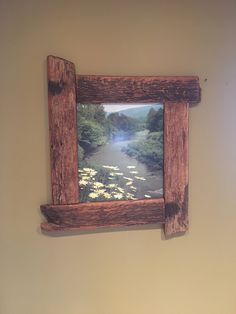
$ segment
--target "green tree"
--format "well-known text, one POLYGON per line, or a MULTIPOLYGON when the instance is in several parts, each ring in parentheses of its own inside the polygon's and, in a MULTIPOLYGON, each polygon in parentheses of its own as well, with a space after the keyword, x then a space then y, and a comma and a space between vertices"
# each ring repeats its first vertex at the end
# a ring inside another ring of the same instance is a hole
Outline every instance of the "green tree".
POLYGON ((98 146, 105 144, 106 140, 105 131, 105 126, 106 116, 103 105, 79 104, 77 106, 78 135, 79 152, 79 156, 80 162, 87 153, 98 146))
POLYGON ((151 108, 147 116, 147 120, 146 125, 147 129, 151 132, 155 132, 162 131, 163 129, 163 109, 161 108, 157 109, 159 110, 157 111, 153 108, 151 108))
POLYGON ((84 150, 86 152, 97 147, 97 146, 105 144, 106 140, 104 128, 100 125, 94 121, 82 119, 81 122, 78 127, 78 140, 79 144, 84 150))
POLYGON ((137 127, 138 123, 136 119, 126 116, 126 115, 115 112, 116 113, 111 113, 107 118, 108 122, 112 125, 113 128, 119 130, 117 131, 122 131, 130 133, 134 133, 137 129, 137 127))
POLYGON ((77 109, 77 118, 79 123, 80 121, 80 119, 91 120, 93 120, 100 124, 104 124, 106 119, 106 116, 103 105, 99 104, 98 105, 84 104, 78 104, 77 109))
POLYGON ((94 120, 96 120, 96 122, 100 124, 104 124, 106 119, 106 113, 105 113, 103 105, 102 105, 98 104, 100 105, 94 105, 94 120))

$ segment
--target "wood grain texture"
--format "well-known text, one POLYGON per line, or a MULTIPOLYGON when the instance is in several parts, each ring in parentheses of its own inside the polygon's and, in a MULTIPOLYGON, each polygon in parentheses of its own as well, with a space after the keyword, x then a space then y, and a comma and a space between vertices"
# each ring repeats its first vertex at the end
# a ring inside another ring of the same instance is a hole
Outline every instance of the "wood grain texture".
POLYGON ((42 205, 41 210, 47 219, 47 223, 42 223, 41 228, 46 231, 61 230, 88 229, 94 229, 104 227, 116 227, 136 225, 154 224, 159 223, 164 223, 165 219, 164 208, 164 198, 159 199, 128 201, 96 202, 86 203, 81 203, 70 205, 42 205))
POLYGON ((76 81, 74 64, 70 62, 54 56, 48 56, 47 62, 48 70, 48 97, 49 117, 50 139, 51 178, 53 204, 68 204, 77 203, 79 200, 78 177, 78 169, 77 160, 78 156, 77 151, 77 136, 76 113, 76 81))
POLYGON ((164 108, 164 187, 165 209, 165 214, 166 218, 165 223, 165 233, 167 237, 177 233, 185 232, 188 228, 188 110, 189 106, 186 102, 178 103, 172 103, 166 102, 164 108))
POLYGON ((185 101, 192 104, 200 102, 201 94, 198 77, 194 76, 178 77, 137 77, 133 76, 127 77, 118 76, 84 75, 77 75, 77 98, 79 103, 89 104, 104 103, 135 103, 133 102, 147 103, 171 101, 178 102, 185 101))

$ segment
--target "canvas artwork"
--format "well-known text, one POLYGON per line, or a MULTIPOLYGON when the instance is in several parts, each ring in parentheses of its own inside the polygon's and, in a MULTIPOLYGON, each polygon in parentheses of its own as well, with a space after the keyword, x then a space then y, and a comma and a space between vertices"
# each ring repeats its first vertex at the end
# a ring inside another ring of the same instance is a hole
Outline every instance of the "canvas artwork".
POLYGON ((117 200, 132 200, 156 198, 163 197, 163 106, 161 103, 151 104, 110 104, 109 103, 96 105, 86 104, 77 104, 78 155, 79 175, 80 202, 112 201, 117 200))

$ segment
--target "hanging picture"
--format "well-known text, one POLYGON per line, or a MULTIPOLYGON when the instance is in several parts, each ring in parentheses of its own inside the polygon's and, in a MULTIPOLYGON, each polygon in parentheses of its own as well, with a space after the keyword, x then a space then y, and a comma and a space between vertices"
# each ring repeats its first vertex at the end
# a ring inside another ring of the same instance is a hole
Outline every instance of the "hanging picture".
POLYGON ((126 76, 76 75, 74 63, 50 55, 47 60, 48 70, 48 97, 49 113, 52 204, 41 205, 41 209, 47 220, 40 225, 44 232, 79 230, 86 230, 106 227, 118 227, 134 225, 163 224, 166 237, 188 230, 188 116, 189 106, 200 102, 201 93, 198 76, 173 76, 169 77, 151 76, 126 76))

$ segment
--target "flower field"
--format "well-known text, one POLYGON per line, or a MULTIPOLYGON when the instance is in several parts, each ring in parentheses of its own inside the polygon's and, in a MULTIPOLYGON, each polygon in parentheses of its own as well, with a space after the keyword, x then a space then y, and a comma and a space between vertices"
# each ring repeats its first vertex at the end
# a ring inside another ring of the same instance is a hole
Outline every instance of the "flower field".
MULTIPOLYGON (((79 169, 79 173, 80 199, 81 202, 100 201, 123 200, 134 200, 138 199, 137 193, 143 181, 147 180, 143 177, 138 175, 138 171, 135 170, 136 166, 127 166, 130 176, 128 177, 123 174, 117 166, 105 165, 99 168, 85 167, 79 169)), ((144 198, 151 198, 151 196, 145 193, 144 198)))

